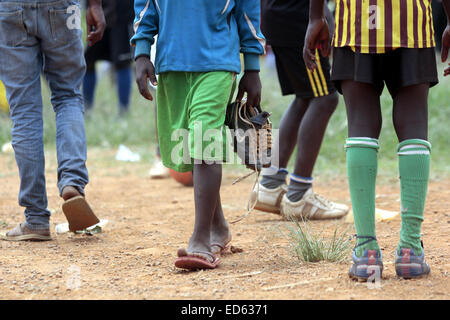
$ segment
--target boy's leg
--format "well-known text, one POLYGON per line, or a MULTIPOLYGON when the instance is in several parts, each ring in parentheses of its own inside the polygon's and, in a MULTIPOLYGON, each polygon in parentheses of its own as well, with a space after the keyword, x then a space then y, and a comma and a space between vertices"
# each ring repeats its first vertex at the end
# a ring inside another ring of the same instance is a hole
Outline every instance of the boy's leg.
POLYGON ((280 121, 278 135, 274 143, 272 151, 272 155, 277 155, 278 159, 278 163, 272 163, 271 167, 262 170, 262 177, 260 182, 253 191, 254 196, 257 200, 255 205, 255 209, 280 214, 280 206, 282 198, 287 191, 286 178, 289 173, 286 168, 290 158, 297 143, 297 136, 299 127, 302 119, 310 103, 310 99, 303 99, 297 96, 291 103, 288 108, 284 113, 280 121))
POLYGON ((194 169, 193 173, 194 179, 195 218, 194 230, 189 242, 188 252, 194 252, 198 253, 205 252, 211 252, 211 234, 213 222, 217 222, 219 221, 214 221, 216 208, 220 198, 219 194, 222 176, 222 164, 208 164, 204 163, 198 164, 194 164, 194 169))
POLYGON ((87 150, 84 123, 84 112, 83 97, 81 91, 81 86, 85 72, 85 61, 84 57, 81 30, 71 30, 65 27, 66 15, 63 11, 55 11, 54 14, 48 15, 48 8, 43 7, 39 9, 40 22, 38 31, 42 40, 41 45, 45 60, 44 71, 52 93, 51 100, 56 116, 56 142, 58 165, 58 186, 60 195, 66 201, 63 206, 63 210, 69 222, 69 227, 71 231, 81 230, 99 222, 84 198, 84 189, 88 181, 88 172, 86 166, 87 150))
POLYGON ((312 99, 308 108, 301 122, 297 138, 297 152, 295 164, 293 172, 295 176, 305 178, 311 182, 297 182, 292 178, 288 189, 287 196, 290 200, 295 202, 301 199, 308 189, 312 187, 312 174, 317 157, 319 153, 324 135, 330 118, 334 112, 338 103, 338 94, 334 92, 329 95, 312 99))
POLYGON ((227 152, 222 148, 225 144, 221 142, 223 125, 225 117, 225 111, 231 92, 234 76, 227 73, 207 73, 199 76, 191 75, 191 102, 189 108, 190 119, 189 123, 190 129, 190 152, 194 162, 194 188, 196 215, 194 231, 190 241, 188 251, 194 252, 203 251, 212 252, 211 243, 220 244, 226 240, 221 237, 230 237, 227 223, 223 216, 220 201, 220 188, 222 176, 222 162, 227 152), (228 86, 222 91, 217 91, 217 83, 224 83, 225 80, 228 86), (207 134, 213 134, 213 142, 208 142, 207 134), (210 148, 214 146, 222 149, 222 150, 210 148))
POLYGON ((397 275, 406 278, 423 276, 429 274, 430 268, 425 260, 424 251, 421 244, 421 227, 423 219, 429 177, 431 145, 428 141, 428 89, 438 83, 436 56, 433 48, 416 49, 411 47, 392 51, 386 62, 386 84, 392 96, 394 102, 393 115, 394 126, 400 143, 397 149, 399 160, 399 166, 401 193, 401 216, 402 220, 399 243, 395 255, 395 265, 397 275))
POLYGON ((401 191, 401 215, 402 221, 400 235, 400 239, 397 250, 397 255, 401 257, 397 266, 399 275, 410 276, 417 274, 429 273, 429 267, 421 257, 423 253, 421 242, 421 228, 423 217, 429 177, 431 144, 427 141, 428 129, 428 105, 427 100, 429 88, 429 83, 403 87, 394 96, 394 109, 393 114, 394 124, 400 143, 398 148, 401 191), (408 263, 412 263, 417 256, 419 268, 404 268, 408 263), (405 255, 407 255, 410 261, 405 261, 405 255), (403 267, 398 267, 403 263, 403 267))
POLYGON ((288 173, 286 168, 296 145, 297 145, 297 138, 301 121, 308 108, 310 101, 309 99, 303 99, 300 97, 296 97, 291 103, 288 108, 284 113, 280 121, 278 133, 278 137, 275 141, 272 151, 273 154, 278 154, 279 163, 268 169, 263 169, 261 185, 269 189, 274 189, 286 183, 286 177, 288 173))
POLYGON ((219 194, 213 219, 211 231, 211 249, 214 254, 221 253, 226 249, 228 245, 231 241, 232 237, 231 233, 229 229, 229 226, 224 216, 222 208, 220 194, 219 194))
MULTIPOLYGON (((297 147, 297 154, 293 174, 291 174, 290 181, 286 194, 283 198, 281 204, 281 212, 285 217, 300 218, 319 219, 338 218, 343 216, 349 211, 347 206, 331 202, 315 194, 312 189, 312 173, 322 142, 329 120, 336 108, 338 101, 337 93, 333 92, 328 95, 311 99, 308 107, 300 122, 296 137, 297 147)), ((279 141, 280 145, 285 141, 279 141)), ((280 154, 280 158, 285 156, 280 154)), ((281 126, 280 131, 284 130, 281 126)))
POLYGON ((223 130, 226 109, 235 75, 228 72, 188 73, 170 73, 160 75, 157 95, 158 107, 158 129, 162 160, 168 166, 178 171, 193 171, 195 206, 195 222, 194 231, 190 239, 188 248, 179 250, 175 266, 188 269, 205 268, 215 268, 219 261, 212 253, 211 244, 211 233, 223 226, 222 216, 214 218, 218 205, 222 171, 221 162, 225 159, 226 153, 224 149, 223 130), (189 153, 189 163, 184 163, 186 145, 189 153), (190 135, 185 135, 186 130, 190 135), (176 133, 182 133, 181 137, 176 133))
POLYGON ((346 80, 341 82, 344 97, 346 105, 348 124, 348 134, 349 138, 346 143, 348 179, 352 203, 356 231, 358 236, 356 254, 359 258, 366 250, 380 250, 376 241, 375 226, 375 187, 377 171, 377 164, 378 138, 381 130, 382 120, 379 95, 375 87, 369 84, 346 80))
POLYGON ((355 227, 357 234, 357 242, 353 254, 353 264, 349 271, 349 277, 367 280, 372 275, 381 276, 383 268, 381 252, 376 239, 375 226, 375 189, 377 170, 378 137, 380 133, 382 120, 379 96, 379 92, 373 85, 347 80, 341 83, 347 111, 349 137, 346 143, 348 180, 353 210, 355 227))
MULTIPOLYGON (((80 31, 61 28, 60 33, 51 34, 50 22, 47 26, 42 22, 42 47, 45 61, 44 72, 52 93, 51 100, 56 116, 56 140, 58 164, 58 186, 61 196, 65 186, 71 186, 76 187, 80 193, 84 195, 84 189, 88 181, 88 172, 85 164, 87 151, 86 144, 86 137, 84 127, 84 114, 83 97, 80 90, 85 72, 85 62, 83 52, 83 46, 80 31)), ((53 23, 64 21, 65 15, 60 15, 55 14, 53 23)), ((46 17, 41 20, 49 22, 46 17)))
POLYGON ((25 26, 30 26, 32 21, 22 19, 25 14, 19 18, 23 20, 18 23, 18 17, 16 13, 7 14, 9 7, 3 7, 0 1, 0 10, 3 14, 0 18, 0 76, 5 86, 10 108, 10 113, 13 125, 12 130, 12 142, 19 171, 20 180, 19 205, 25 207, 25 222, 1 237, 7 240, 50 240, 49 223, 50 213, 47 208, 43 135, 42 103, 40 77, 43 61, 38 40, 26 31, 25 26))

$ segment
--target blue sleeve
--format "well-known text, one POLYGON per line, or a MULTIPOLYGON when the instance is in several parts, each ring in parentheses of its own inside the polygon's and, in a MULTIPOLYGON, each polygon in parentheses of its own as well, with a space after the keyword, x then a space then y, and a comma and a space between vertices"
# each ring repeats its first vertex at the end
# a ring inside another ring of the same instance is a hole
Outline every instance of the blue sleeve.
POLYGON ((235 18, 237 22, 240 39, 241 52, 244 54, 244 70, 260 70, 259 61, 259 56, 265 54, 265 39, 260 29, 260 19, 261 15, 260 2, 259 0, 236 0, 235 14, 235 18))
POLYGON ((134 5, 135 15, 134 26, 134 30, 135 34, 131 39, 131 45, 135 47, 135 57, 138 57, 140 55, 146 55, 150 56, 150 49, 154 41, 154 37, 158 34, 159 18, 159 14, 158 10, 155 5, 154 0, 135 0, 134 5))

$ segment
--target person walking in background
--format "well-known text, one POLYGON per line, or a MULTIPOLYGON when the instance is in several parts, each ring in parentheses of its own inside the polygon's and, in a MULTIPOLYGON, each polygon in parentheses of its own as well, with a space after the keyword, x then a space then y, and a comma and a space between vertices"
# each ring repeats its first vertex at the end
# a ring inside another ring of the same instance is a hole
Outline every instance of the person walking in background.
POLYGON ((132 35, 132 26, 134 18, 133 0, 103 0, 103 4, 107 26, 102 40, 92 46, 87 48, 85 55, 87 67, 87 71, 83 83, 83 93, 87 112, 93 108, 94 102, 95 90, 97 82, 97 75, 95 67, 97 61, 102 60, 111 62, 113 64, 117 86, 119 115, 124 115, 129 109, 131 93, 132 77, 131 65, 133 56, 129 40, 132 35))
MULTIPOLYGON (((51 240, 49 225, 50 213, 47 206, 43 136, 43 129, 41 85, 41 72, 45 75, 52 93, 51 100, 56 116, 56 144, 58 164, 58 185, 60 196, 65 200, 63 211, 68 220, 70 231, 82 230, 98 222, 98 218, 93 213, 84 197, 84 189, 88 181, 88 172, 86 166, 86 156, 87 152, 83 113, 84 113, 83 100, 80 88, 85 71, 79 3, 72 0, 21 0, 17 2, 0 0, 0 78, 5 86, 13 125, 12 130, 12 142, 20 178, 19 204, 25 208, 25 221, 12 230, 0 235, 1 239, 14 241, 31 240, 51 240)), ((105 26, 105 20, 101 5, 101 0, 90 0, 86 18, 88 30, 87 43, 92 45, 101 39, 105 26)))
MULTIPOLYGON (((331 202, 314 192, 312 173, 329 120, 335 110, 338 103, 338 96, 334 87, 330 80, 330 66, 328 58, 322 56, 316 51, 319 68, 312 73, 306 68, 302 58, 303 41, 308 23, 309 0, 262 0, 262 30, 275 55, 276 66, 281 89, 283 95, 295 95, 294 99, 285 112, 280 122, 278 139, 273 147, 273 153, 279 155, 279 163, 263 171, 261 180, 254 190, 256 201, 255 209, 280 214, 286 218, 307 219, 322 219, 339 218, 347 214, 349 208, 344 205, 331 202), (294 170, 290 175, 290 183, 286 185, 286 178, 290 174, 286 168, 296 145, 297 149, 294 170)), ((326 7, 328 21, 333 22, 333 17, 326 7)))

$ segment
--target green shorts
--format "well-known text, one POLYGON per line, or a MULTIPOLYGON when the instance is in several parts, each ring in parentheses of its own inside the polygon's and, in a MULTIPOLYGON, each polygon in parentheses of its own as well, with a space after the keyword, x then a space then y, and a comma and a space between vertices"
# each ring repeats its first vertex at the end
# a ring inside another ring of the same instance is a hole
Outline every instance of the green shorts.
POLYGON ((194 163, 204 161, 219 162, 226 161, 228 152, 226 134, 224 123, 227 106, 231 98, 235 80, 235 74, 231 72, 167 72, 159 75, 157 93, 157 122, 160 151, 163 164, 167 167, 180 172, 192 171, 194 163))

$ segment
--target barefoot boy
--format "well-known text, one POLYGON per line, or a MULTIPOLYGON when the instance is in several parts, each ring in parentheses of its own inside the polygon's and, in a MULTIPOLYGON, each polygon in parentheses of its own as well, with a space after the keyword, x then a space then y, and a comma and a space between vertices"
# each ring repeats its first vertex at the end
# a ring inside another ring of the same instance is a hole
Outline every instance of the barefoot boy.
MULTIPOLYGON (((47 207, 43 137, 42 101, 41 92, 41 72, 45 75, 52 93, 51 100, 56 116, 56 143, 58 162, 58 186, 61 197, 65 200, 63 210, 69 222, 70 231, 81 230, 99 222, 84 198, 84 189, 88 181, 88 173, 86 167, 86 143, 83 114, 83 101, 80 89, 85 70, 81 27, 77 21, 80 11, 78 1, 66 0, 0 0, 0 78, 4 82, 10 107, 10 113, 13 124, 12 133, 12 143, 21 181, 19 195, 19 204, 25 208, 25 222, 5 234, 0 235, 2 239, 15 241, 26 240, 50 240, 49 220, 50 213, 47 207)), ((105 23, 100 0, 90 0, 87 12, 88 42, 92 44, 100 40, 103 34, 105 23)))
POLYGON ((159 142, 162 160, 165 166, 181 172, 194 170, 195 226, 187 248, 178 250, 178 258, 175 262, 176 267, 190 269, 215 268, 219 263, 219 258, 215 256, 231 241, 231 234, 223 214, 219 193, 221 184, 223 155, 206 152, 210 142, 203 138, 207 132, 222 130, 225 118, 226 107, 230 97, 235 75, 241 71, 240 52, 244 53, 244 74, 239 85, 238 100, 247 92, 247 102, 253 106, 259 105, 261 88, 259 76, 259 55, 264 53, 264 38, 259 30, 260 6, 258 0, 221 0, 206 2, 202 0, 136 0, 135 5, 135 35, 131 41, 135 48, 137 83, 141 94, 148 100, 153 99, 148 89, 148 78, 156 86, 155 70, 159 75, 157 93, 159 142), (173 140, 173 135, 184 130, 189 132, 188 160, 180 163, 172 157, 179 142, 173 140), (158 37, 156 53, 155 69, 150 60, 150 48, 157 33, 158 37))
MULTIPOLYGON (((333 41, 333 60, 332 77, 339 92, 343 94, 346 103, 348 123, 348 137, 346 144, 348 178, 357 235, 357 242, 353 254, 353 264, 349 271, 349 277, 365 280, 372 276, 381 278, 383 267, 382 257, 375 231, 375 186, 377 171, 378 140, 382 125, 380 97, 385 83, 393 100, 393 120, 399 144, 397 149, 401 189, 401 222, 400 238, 395 254, 395 267, 397 275, 404 278, 420 277, 430 273, 430 266, 426 263, 421 240, 421 232, 430 166, 431 145, 428 141, 428 89, 438 82, 434 48, 434 40, 430 0, 417 1, 401 0, 369 1, 349 0, 345 6, 342 1, 337 1, 336 14, 336 24, 333 41)), ((323 0, 311 1, 310 19, 305 41, 304 56, 306 65, 311 69, 316 68, 315 49, 320 46, 324 54, 328 54, 329 29, 323 18, 323 0)), ((447 59, 449 41, 442 49, 442 60, 447 59)), ((450 0, 442 0, 449 18, 450 16, 450 0)), ((450 30, 448 26, 443 37, 448 40, 450 30)))

